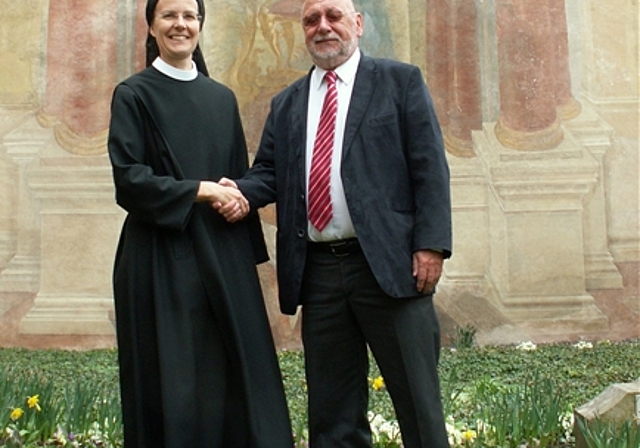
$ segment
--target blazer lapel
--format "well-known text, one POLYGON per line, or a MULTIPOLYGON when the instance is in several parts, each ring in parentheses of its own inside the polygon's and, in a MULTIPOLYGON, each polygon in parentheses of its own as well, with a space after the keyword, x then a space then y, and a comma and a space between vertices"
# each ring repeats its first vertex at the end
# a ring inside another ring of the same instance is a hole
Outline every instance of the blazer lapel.
POLYGON ((305 177, 306 153, 306 128, 308 109, 308 103, 310 79, 309 73, 292 93, 290 115, 289 143, 291 157, 296 157, 296 166, 298 167, 300 187, 304 190, 306 183, 305 177))
POLYGON ((356 76, 345 127, 343 143, 343 151, 342 158, 348 152, 361 125, 372 98, 375 89, 377 73, 376 68, 375 61, 368 57, 362 55, 356 76))

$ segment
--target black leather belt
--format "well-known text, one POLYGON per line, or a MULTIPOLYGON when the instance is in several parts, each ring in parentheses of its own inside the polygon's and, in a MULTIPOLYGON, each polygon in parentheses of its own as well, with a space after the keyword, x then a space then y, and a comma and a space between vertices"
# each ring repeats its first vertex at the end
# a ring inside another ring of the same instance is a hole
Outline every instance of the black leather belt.
POLYGON ((332 254, 337 257, 342 257, 361 252, 361 248, 357 239, 358 238, 351 238, 347 239, 328 242, 308 242, 308 250, 313 253, 323 253, 332 254))

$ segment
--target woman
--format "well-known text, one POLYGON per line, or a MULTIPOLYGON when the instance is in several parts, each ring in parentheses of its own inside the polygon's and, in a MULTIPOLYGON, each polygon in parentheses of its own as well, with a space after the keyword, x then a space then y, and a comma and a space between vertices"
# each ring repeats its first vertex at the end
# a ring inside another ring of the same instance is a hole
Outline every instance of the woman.
POLYGON ((128 212, 115 258, 114 287, 125 442, 126 448, 292 447, 292 435, 282 383, 255 265, 268 258, 257 214, 231 225, 213 208, 233 203, 238 217, 244 214, 248 205, 240 193, 215 183, 216 178, 241 176, 247 168, 246 147, 235 96, 229 89, 210 79, 197 42, 204 18, 203 0, 149 0, 145 11, 149 29, 147 62, 152 65, 118 85, 114 91, 108 148, 113 170, 117 202, 128 212))

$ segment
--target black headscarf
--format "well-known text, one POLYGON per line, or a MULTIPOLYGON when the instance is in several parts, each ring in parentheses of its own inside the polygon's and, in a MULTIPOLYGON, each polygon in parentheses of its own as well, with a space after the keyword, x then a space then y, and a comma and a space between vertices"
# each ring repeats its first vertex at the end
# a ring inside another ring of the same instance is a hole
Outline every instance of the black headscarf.
MULTIPOLYGON (((155 59, 159 56, 159 49, 155 38, 148 32, 146 43, 146 66, 150 66, 155 59)), ((193 54, 192 57, 196 65, 197 70, 206 76, 210 76, 199 44, 198 42, 193 54)), ((146 20, 150 28, 154 18, 157 4, 159 0, 148 0, 146 7, 146 20)), ((198 7, 198 11, 201 17, 200 24, 200 31, 204 23, 205 13, 204 0, 196 0, 198 7)))

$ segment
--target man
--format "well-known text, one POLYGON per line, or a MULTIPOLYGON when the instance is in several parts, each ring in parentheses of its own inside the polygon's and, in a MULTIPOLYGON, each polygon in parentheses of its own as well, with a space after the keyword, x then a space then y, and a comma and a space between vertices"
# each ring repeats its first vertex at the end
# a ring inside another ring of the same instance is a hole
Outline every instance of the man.
MULTIPOLYGON (((406 64, 366 57, 357 48, 363 32, 363 18, 350 0, 307 0, 304 4, 302 21, 307 49, 316 65, 308 75, 292 84, 273 99, 253 168, 236 183, 253 208, 277 201, 277 265, 281 310, 290 315, 302 304, 302 330, 308 387, 310 444, 312 448, 371 447, 371 434, 367 418, 368 392, 368 345, 377 361, 394 404, 405 447, 448 448, 438 381, 439 326, 432 299, 433 290, 441 275, 443 260, 451 255, 451 234, 449 173, 435 111, 419 69, 406 64), (331 173, 324 185, 318 172, 331 173), (325 164, 318 168, 316 162, 323 159, 325 164), (326 91, 328 107, 323 106, 326 91)), ((233 221, 239 213, 221 209, 233 221)))

